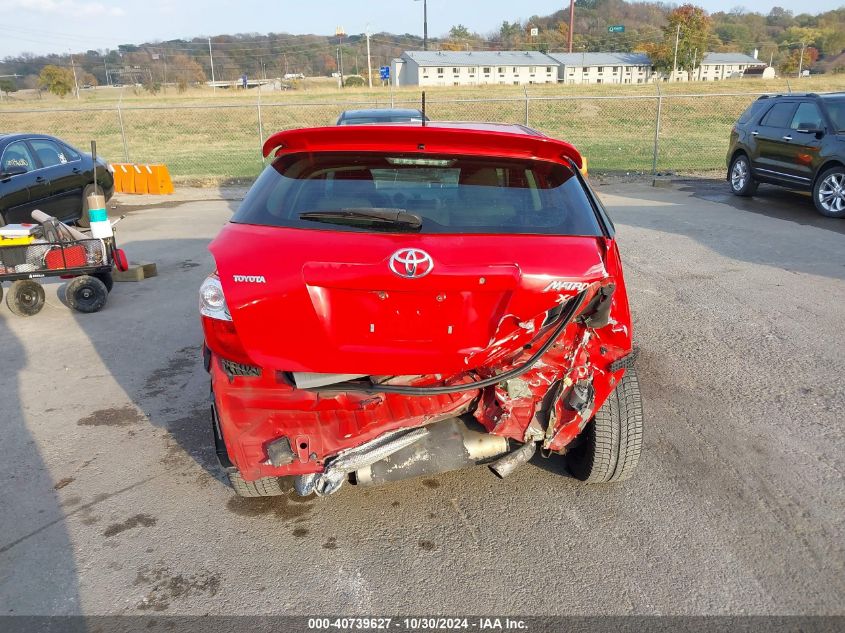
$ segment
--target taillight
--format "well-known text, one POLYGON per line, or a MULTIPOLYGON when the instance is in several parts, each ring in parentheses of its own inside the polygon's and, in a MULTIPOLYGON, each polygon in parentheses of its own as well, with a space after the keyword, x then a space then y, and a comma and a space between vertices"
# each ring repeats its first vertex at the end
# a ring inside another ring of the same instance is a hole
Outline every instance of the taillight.
POLYGON ((218 274, 216 272, 207 277, 199 289, 200 301, 199 306, 201 314, 212 319, 227 321, 232 321, 228 308, 218 274))
POLYGON ((239 363, 253 364, 239 338, 226 302, 219 276, 216 272, 206 278, 200 288, 199 295, 199 305, 204 333, 207 346, 216 354, 226 359, 239 363))

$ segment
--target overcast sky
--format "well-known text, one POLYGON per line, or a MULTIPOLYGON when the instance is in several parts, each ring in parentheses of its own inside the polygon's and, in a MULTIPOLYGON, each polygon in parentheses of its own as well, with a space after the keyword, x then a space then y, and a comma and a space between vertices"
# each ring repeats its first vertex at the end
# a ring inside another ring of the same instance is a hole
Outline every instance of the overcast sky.
MULTIPOLYGON (((373 32, 422 33, 422 1, 406 0, 313 0, 309 2, 285 0, 144 0, 136 2, 121 0, 1 0, 8 5, 0 14, 0 58, 25 52, 44 53, 113 48, 122 43, 137 43, 226 33, 275 32, 333 34, 336 26, 342 25, 348 33, 364 32, 368 23, 373 32)), ((428 0, 429 34, 434 37, 445 34, 452 25, 460 23, 477 32, 487 33, 497 28, 503 20, 525 19, 533 15, 547 15, 567 4, 568 0, 530 0, 522 2, 511 0, 428 0)), ((843 6, 843 0, 773 0, 767 3, 736 0, 697 0, 697 4, 712 12, 740 6, 766 13, 775 4, 794 11, 815 13, 843 6)))

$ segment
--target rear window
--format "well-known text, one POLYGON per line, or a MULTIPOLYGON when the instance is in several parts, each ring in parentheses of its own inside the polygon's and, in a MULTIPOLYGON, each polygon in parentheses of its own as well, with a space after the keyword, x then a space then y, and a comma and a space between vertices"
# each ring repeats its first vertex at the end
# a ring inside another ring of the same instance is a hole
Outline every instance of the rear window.
POLYGON ((328 224, 300 218, 302 214, 331 211, 376 209, 399 210, 418 216, 422 221, 420 233, 474 233, 543 234, 597 236, 602 234, 595 212, 581 183, 569 167, 552 162, 473 157, 332 153, 283 155, 264 170, 231 221, 240 223, 322 230, 368 231, 372 229, 341 224, 328 224))
POLYGON ((796 103, 782 102, 774 105, 766 114, 761 121, 761 125, 766 126, 782 128, 788 128, 796 106, 796 103))
POLYGON ((741 115, 738 120, 738 124, 744 124, 750 122, 763 108, 767 104, 765 100, 757 100, 752 103, 741 115))

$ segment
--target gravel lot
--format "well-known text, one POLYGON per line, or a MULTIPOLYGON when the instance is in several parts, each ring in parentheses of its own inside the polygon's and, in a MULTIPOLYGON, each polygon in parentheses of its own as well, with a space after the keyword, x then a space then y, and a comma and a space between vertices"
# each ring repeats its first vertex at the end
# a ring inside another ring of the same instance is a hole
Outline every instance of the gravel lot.
POLYGON ((617 224, 632 299, 648 425, 644 455, 636 477, 623 485, 587 488, 566 475, 557 461, 538 459, 504 482, 482 468, 367 490, 347 486, 330 499, 238 500, 220 480, 210 438, 207 378, 200 364, 196 290, 212 264, 206 246, 236 205, 225 200, 175 201, 132 211, 118 229, 130 259, 156 261, 160 276, 142 283, 117 285, 105 310, 92 316, 72 313, 59 301, 61 283, 48 284, 48 305, 39 316, 23 320, 0 308, 0 614, 492 613, 505 614, 845 614, 845 462, 843 377, 845 373, 845 222, 818 217, 807 197, 763 186, 755 200, 734 199, 721 182, 696 182, 662 190, 641 184, 604 185, 599 189, 617 224))

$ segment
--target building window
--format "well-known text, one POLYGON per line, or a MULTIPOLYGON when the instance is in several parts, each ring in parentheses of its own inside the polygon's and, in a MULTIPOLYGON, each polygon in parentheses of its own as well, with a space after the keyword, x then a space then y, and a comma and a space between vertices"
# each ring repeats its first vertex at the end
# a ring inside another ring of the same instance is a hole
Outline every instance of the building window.
POLYGON ((498 67, 497 70, 498 73, 503 74, 505 71, 504 67, 498 67))
POLYGON ((440 67, 442 68, 436 68, 437 74, 442 75, 444 72, 444 68, 440 67))
POLYGON ((597 84, 601 84, 603 80, 600 78, 599 77, 596 81, 597 84))
POLYGON ((512 71, 514 74, 518 74, 519 70, 519 68, 517 67, 512 67, 512 71))
POLYGON ((520 82, 518 80, 514 80, 516 81, 513 81, 514 86, 515 85, 519 85, 520 82))
POLYGON ((717 71, 721 70, 719 65, 715 65, 717 66, 714 66, 714 70, 717 71))
POLYGON ((491 68, 489 67, 483 67, 483 73, 488 74, 491 72, 491 68))
POLYGON ((620 67, 613 67, 613 73, 616 74, 619 72, 620 67))
POLYGON ((546 67, 546 71, 547 73, 551 73, 552 71, 552 67, 546 67))
POLYGON ((532 66, 528 68, 530 73, 535 73, 536 71, 536 67, 532 66))
POLYGON ((456 67, 454 68, 453 69, 453 74, 459 74, 460 70, 461 69, 456 67))
POLYGON ((604 71, 604 67, 600 67, 602 66, 598 67, 597 66, 597 70, 599 74, 602 74, 604 71))

